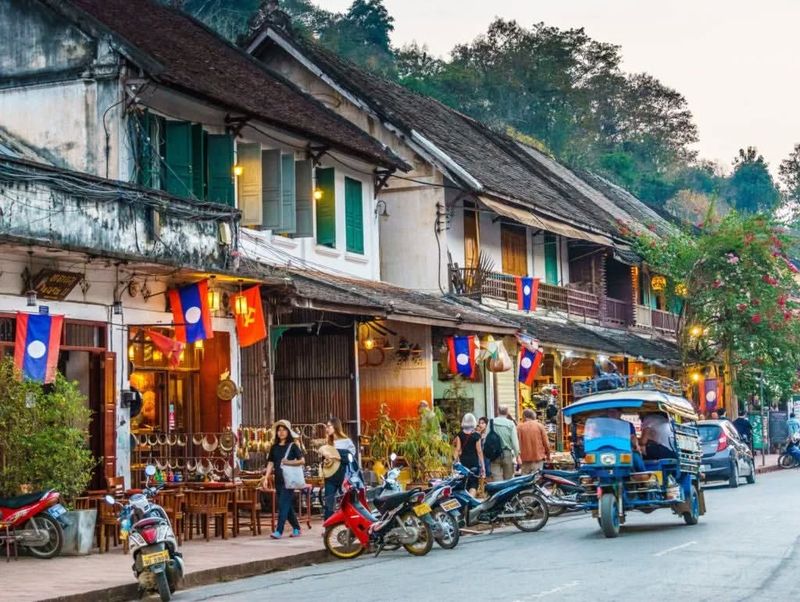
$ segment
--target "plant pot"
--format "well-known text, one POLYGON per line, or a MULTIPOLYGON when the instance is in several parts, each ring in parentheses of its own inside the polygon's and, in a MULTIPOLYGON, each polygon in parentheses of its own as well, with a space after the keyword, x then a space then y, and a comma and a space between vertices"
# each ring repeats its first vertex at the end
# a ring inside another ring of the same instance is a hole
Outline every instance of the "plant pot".
POLYGON ((61 555, 68 556, 87 555, 91 553, 94 544, 97 513, 97 509, 89 509, 85 510, 77 510, 68 512, 64 515, 69 525, 63 528, 64 538, 61 555))

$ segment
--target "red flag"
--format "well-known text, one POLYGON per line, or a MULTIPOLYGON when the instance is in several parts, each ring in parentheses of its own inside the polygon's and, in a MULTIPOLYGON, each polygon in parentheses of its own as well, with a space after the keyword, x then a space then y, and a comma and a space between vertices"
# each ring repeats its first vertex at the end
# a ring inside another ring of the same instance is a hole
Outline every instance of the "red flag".
POLYGON ((145 335, 149 337, 154 345, 165 354, 168 360, 168 364, 174 368, 178 366, 180 362, 180 355, 185 346, 182 342, 168 337, 152 330, 145 330, 145 335))
POLYGON ((256 285, 232 296, 231 303, 233 308, 241 309, 235 313, 236 319, 236 328, 240 347, 248 347, 266 338, 267 333, 260 292, 260 286, 256 285), (242 301, 237 302, 241 297, 242 301))

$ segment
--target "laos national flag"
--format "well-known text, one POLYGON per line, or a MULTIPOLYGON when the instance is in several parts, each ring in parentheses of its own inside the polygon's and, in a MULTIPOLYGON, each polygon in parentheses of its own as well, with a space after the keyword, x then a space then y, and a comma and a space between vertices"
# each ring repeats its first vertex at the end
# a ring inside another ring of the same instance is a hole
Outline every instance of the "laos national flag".
POLYGON ((63 321, 63 316, 43 314, 29 314, 18 312, 16 319, 16 328, 14 362, 16 367, 22 374, 24 378, 45 383, 51 383, 55 379, 63 321))
POLYGON ((534 350, 524 346, 523 345, 519 368, 519 382, 531 387, 540 367, 543 359, 543 352, 539 349, 534 350))
POLYGON ((213 338, 211 312, 208 303, 208 288, 207 279, 178 289, 169 290, 169 297, 175 325, 175 340, 186 343, 193 343, 197 341, 213 338))
POLYGON ((460 375, 470 379, 474 378, 475 374, 475 362, 476 348, 474 336, 454 336, 448 337, 447 341, 449 352, 449 365, 451 373, 460 375))
POLYGON ((537 307, 538 293, 540 279, 536 278, 515 276, 517 295, 518 309, 526 311, 536 311, 537 307))

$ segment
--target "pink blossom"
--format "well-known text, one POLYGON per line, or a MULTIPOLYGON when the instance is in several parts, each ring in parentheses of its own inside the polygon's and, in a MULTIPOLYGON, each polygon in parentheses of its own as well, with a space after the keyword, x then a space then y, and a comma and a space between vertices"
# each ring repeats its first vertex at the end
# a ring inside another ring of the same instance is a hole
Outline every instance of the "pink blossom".
POLYGON ((729 264, 736 265, 739 263, 740 259, 738 256, 733 253, 727 253, 727 260, 729 264))
POLYGON ((761 318, 760 314, 755 314, 751 317, 751 321, 752 323, 757 325, 761 323, 761 318))

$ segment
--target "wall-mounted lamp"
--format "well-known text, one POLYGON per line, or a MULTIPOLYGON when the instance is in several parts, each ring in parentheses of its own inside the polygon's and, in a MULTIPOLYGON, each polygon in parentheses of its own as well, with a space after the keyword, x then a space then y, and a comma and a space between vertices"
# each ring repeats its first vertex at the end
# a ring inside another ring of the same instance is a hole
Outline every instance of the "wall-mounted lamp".
POLYGON ((315 188, 313 192, 313 197, 315 201, 319 201, 323 199, 324 194, 321 188, 315 188))
POLYGON ((220 292, 217 290, 208 290, 208 302, 209 308, 211 312, 215 312, 219 311, 220 307, 220 292))
POLYGON ((237 177, 238 177, 242 176, 243 172, 243 166, 239 164, 237 164, 233 166, 233 175, 237 177))
POLYGON ((26 292, 27 303, 26 303, 28 307, 36 307, 37 303, 37 292, 31 289, 26 292))
POLYGON ((113 315, 115 315, 119 316, 123 314, 123 309, 122 302, 119 300, 115 300, 112 305, 112 309, 113 315))
POLYGON ((380 217, 383 218, 387 218, 391 215, 388 212, 386 203, 384 200, 380 200, 375 204, 374 214, 376 218, 380 217))
POLYGON ((242 283, 243 282, 239 281, 239 290, 238 295, 236 295, 234 307, 234 313, 237 315, 246 315, 248 311, 248 305, 246 297, 242 293, 242 283))

